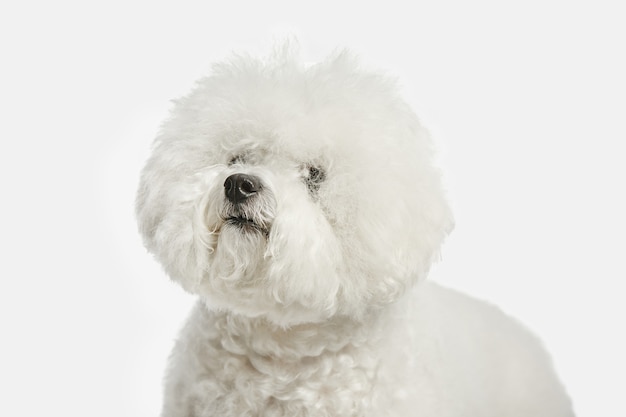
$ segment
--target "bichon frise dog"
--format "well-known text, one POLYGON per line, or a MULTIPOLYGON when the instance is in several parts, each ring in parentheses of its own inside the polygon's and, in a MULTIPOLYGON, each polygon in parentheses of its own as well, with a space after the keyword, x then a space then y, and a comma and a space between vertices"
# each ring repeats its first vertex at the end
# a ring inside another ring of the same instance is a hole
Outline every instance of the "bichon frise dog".
POLYGON ((300 65, 294 53, 282 51, 265 60, 240 55, 214 67, 211 76, 201 79, 191 94, 179 100, 155 142, 153 152, 143 172, 137 200, 138 221, 147 248, 156 256, 172 279, 200 298, 173 350, 165 386, 163 417, 337 417, 476 416, 509 417, 572 416, 570 404, 538 339, 494 307, 424 280, 453 223, 442 189, 439 171, 433 165, 433 145, 412 111, 398 95, 394 82, 385 76, 362 70, 349 53, 339 53, 315 66, 300 65))

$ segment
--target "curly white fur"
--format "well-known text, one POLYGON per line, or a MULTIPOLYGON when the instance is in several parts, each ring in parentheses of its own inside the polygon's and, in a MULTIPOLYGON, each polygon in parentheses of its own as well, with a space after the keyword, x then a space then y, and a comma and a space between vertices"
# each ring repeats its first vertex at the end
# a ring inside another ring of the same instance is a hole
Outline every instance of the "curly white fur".
POLYGON ((290 51, 281 51, 266 61, 243 56, 215 66, 210 76, 199 81, 193 93, 178 101, 170 119, 164 125, 142 176, 136 208, 143 240, 173 279, 200 298, 174 350, 166 382, 163 417, 254 416, 571 416, 570 406, 539 343, 520 326, 494 308, 423 281, 453 221, 443 194, 439 171, 432 165, 432 142, 407 105, 398 96, 392 79, 362 70, 348 53, 340 53, 320 64, 305 68, 290 51), (247 192, 235 186, 234 177, 246 178, 247 192), (229 187, 242 193, 240 201, 228 194, 229 187))

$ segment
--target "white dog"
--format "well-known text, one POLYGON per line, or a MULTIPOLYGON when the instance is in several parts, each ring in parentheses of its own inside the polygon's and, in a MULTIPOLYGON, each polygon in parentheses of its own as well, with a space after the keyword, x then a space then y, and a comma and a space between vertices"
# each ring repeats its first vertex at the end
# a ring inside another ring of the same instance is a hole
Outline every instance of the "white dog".
POLYGON ((215 66, 210 76, 199 81, 193 93, 178 101, 169 120, 164 124, 143 174, 138 196, 137 212, 143 239, 171 277, 200 298, 172 353, 165 389, 164 417, 462 416, 507 417, 572 416, 571 406, 538 339, 496 308, 424 280, 453 222, 437 169, 432 165, 433 143, 405 102, 399 98, 393 80, 361 69, 348 53, 340 53, 319 64, 307 67, 298 63, 293 52, 280 52, 265 60, 239 56, 215 66))

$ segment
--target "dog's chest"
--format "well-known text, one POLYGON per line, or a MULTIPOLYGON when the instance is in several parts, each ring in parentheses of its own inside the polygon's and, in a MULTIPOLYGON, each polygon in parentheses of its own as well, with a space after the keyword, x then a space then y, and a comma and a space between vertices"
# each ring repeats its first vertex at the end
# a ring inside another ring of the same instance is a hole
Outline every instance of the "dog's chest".
MULTIPOLYGON (((377 375, 377 361, 369 349, 363 346, 347 345, 335 351, 322 351, 319 355, 296 358, 293 351, 287 352, 279 346, 266 345, 264 355, 245 350, 239 338, 226 337, 222 334, 211 332, 208 338, 186 350, 187 361, 195 368, 193 372, 181 377, 180 394, 184 403, 181 408, 188 410, 186 416, 208 417, 219 416, 267 416, 276 417, 319 416, 348 417, 365 416, 372 407, 374 386, 377 375)), ((297 344, 290 343, 289 349, 298 348, 297 344)))
POLYGON ((216 415, 300 416, 360 416, 371 404, 371 394, 376 368, 355 363, 353 355, 338 353, 323 358, 305 359, 298 363, 282 363, 270 358, 250 358, 242 357, 225 359, 223 366, 215 370, 213 375, 212 392, 207 392, 205 398, 214 403, 208 409, 214 408, 216 415))

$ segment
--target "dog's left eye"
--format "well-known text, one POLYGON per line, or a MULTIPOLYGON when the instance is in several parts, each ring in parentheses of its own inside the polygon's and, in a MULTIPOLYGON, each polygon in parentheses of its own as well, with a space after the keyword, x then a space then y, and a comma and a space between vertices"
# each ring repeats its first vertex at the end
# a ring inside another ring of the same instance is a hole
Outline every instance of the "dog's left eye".
POLYGON ((320 183, 324 181, 325 179, 325 172, 321 169, 317 167, 313 166, 309 166, 311 167, 308 167, 308 180, 312 182, 320 183))
POLYGON ((324 170, 316 166, 308 165, 306 168, 304 180, 310 192, 313 194, 317 193, 320 187, 321 183, 325 181, 326 177, 326 174, 324 170))

